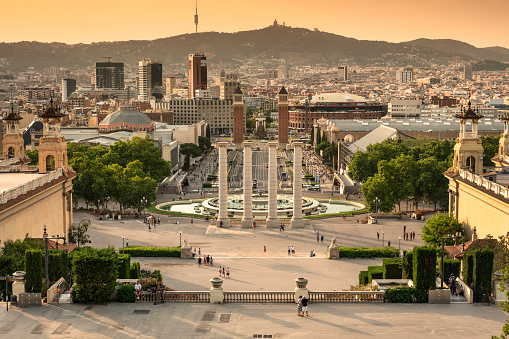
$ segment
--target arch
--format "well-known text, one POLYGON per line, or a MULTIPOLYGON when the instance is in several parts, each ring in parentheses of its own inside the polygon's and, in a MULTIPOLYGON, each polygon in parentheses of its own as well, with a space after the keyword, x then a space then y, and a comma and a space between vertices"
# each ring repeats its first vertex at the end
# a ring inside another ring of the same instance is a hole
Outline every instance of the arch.
POLYGON ((14 147, 10 146, 12 147, 8 147, 7 152, 9 158, 11 158, 15 157, 15 152, 16 154, 14 147))
POLYGON ((48 155, 46 158, 46 172, 49 172, 55 170, 55 157, 52 155, 48 155))
POLYGON ((474 173, 475 173, 476 166, 476 160, 474 156, 470 156, 466 158, 466 169, 471 172, 474 173))

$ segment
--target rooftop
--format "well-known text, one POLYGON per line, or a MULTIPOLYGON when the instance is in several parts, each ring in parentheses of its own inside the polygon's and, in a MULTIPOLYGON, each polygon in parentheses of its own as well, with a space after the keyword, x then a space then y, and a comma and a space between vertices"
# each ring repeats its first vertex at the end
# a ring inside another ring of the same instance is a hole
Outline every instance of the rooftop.
POLYGON ((0 173, 0 193, 1 193, 25 184, 32 180, 36 179, 45 175, 46 174, 16 172, 18 173, 0 173))

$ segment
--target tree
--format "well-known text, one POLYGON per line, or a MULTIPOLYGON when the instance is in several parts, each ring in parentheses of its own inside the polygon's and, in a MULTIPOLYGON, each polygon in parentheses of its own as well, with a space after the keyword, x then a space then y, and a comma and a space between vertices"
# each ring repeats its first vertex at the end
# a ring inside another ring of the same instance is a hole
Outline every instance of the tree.
POLYGON ((209 138, 201 136, 199 136, 198 140, 200 149, 203 151, 207 150, 212 148, 211 142, 209 138))
POLYGON ((313 145, 314 141, 314 125, 311 125, 311 127, 310 132, 311 130, 310 137, 310 144, 313 145))
POLYGON ((495 164, 490 160, 498 153, 500 136, 481 136, 482 145, 484 149, 483 164, 483 166, 495 166, 495 164))
POLYGON ((383 212, 388 212, 392 211, 396 203, 398 202, 396 198, 393 194, 390 183, 377 173, 373 176, 368 178, 364 184, 360 187, 364 196, 366 205, 371 212, 376 212, 376 210, 383 212), (375 199, 378 198, 379 202, 375 204, 375 199))
POLYGON ((210 128, 209 124, 207 124, 206 129, 206 137, 210 139, 209 140, 211 139, 211 135, 210 128))
POLYGON ((38 165, 38 149, 36 149, 32 151, 30 150, 25 150, 25 154, 29 157, 31 161, 29 164, 30 165, 38 165))
POLYGON ((419 173, 414 193, 414 203, 418 203, 422 198, 426 203, 435 204, 435 209, 437 204, 441 206, 447 206, 448 202, 448 194, 447 190, 448 186, 448 179, 443 174, 447 169, 447 162, 438 162, 435 157, 428 157, 417 162, 417 166, 419 169, 419 173))
POLYGON ((180 153, 184 155, 185 155, 185 161, 183 169, 186 171, 189 169, 190 159, 191 156, 196 157, 200 156, 202 154, 202 150, 199 147, 192 143, 185 143, 180 146, 180 153))
POLYGON ((88 229, 90 225, 90 220, 83 220, 78 223, 73 223, 72 227, 72 231, 69 235, 69 242, 76 244, 79 246, 83 246, 89 243, 89 239, 90 237, 87 233, 88 229))
POLYGON ((411 156, 401 154, 396 158, 389 161, 383 160, 378 163, 378 172, 383 180, 387 181, 386 185, 390 188, 391 194, 396 200, 398 204, 404 199, 413 196, 416 183, 418 170, 415 162, 411 156))
POLYGON ((256 127, 256 122, 255 118, 251 117, 252 118, 247 118, 246 121, 246 128, 249 129, 255 129, 256 127))
MULTIPOLYGON (((458 220, 451 216, 447 214, 438 213, 432 217, 427 220, 425 225, 422 226, 422 238, 425 243, 436 247, 441 246, 442 237, 455 234, 460 232, 461 238, 456 240, 461 243, 464 232, 463 225, 458 220)), ((446 245, 453 245, 455 240, 448 238, 444 240, 446 245)))
POLYGON ((273 121, 273 120, 270 110, 269 112, 268 110, 264 112, 264 114, 266 118, 266 124, 268 128, 270 125, 273 121))

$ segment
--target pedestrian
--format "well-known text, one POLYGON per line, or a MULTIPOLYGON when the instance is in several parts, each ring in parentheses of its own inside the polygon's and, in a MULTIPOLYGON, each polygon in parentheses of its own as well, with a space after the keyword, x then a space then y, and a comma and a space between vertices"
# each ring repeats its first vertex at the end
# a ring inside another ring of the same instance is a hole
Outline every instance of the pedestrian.
POLYGON ((264 246, 264 253, 266 253, 266 246, 264 246))
POLYGON ((160 224, 160 217, 158 217, 157 220, 158 224, 160 224))
POLYGON ((226 277, 225 272, 225 268, 223 265, 222 270, 223 277, 226 277))
POLYGON ((206 260, 206 264, 209 265, 210 263, 210 259, 209 255, 207 255, 206 260))
POLYGON ((210 266, 213 266, 213 259, 214 258, 210 257, 210 266))
POLYGON ((219 277, 222 277, 222 268, 220 265, 219 270, 219 277))
POLYGON ((203 259, 203 263, 205 266, 206 262, 206 257, 204 254, 203 259))
POLYGON ((198 251, 198 255, 201 256, 201 248, 199 248, 198 251))
POLYGON ((301 300, 302 308, 302 315, 303 317, 305 312, 306 316, 309 316, 308 311, 308 300, 306 296, 304 295, 301 300))
POLYGON ((346 215, 344 213, 343 218, 343 220, 346 220, 346 215))
POLYGON ((229 268, 227 268, 226 272, 226 276, 228 280, 230 277, 230 272, 229 268))
POLYGON ((413 240, 415 240, 415 231, 413 231, 413 240))
POLYGON ((59 300, 61 295, 61 291, 58 285, 57 285, 55 289, 54 290, 55 296, 57 303, 58 306, 59 304, 59 300))
POLYGON ((202 261, 201 257, 198 257, 198 264, 200 268, 202 264, 202 261))
POLYGON ((151 231, 151 227, 149 223, 148 225, 148 227, 149 233, 151 231))
POLYGON ((390 247, 391 245, 390 246, 391 243, 389 239, 388 244, 387 246, 390 247))
POLYGON ((302 296, 299 296, 299 298, 297 302, 297 314, 298 316, 302 316, 302 296))
POLYGON ((379 232, 377 232, 377 240, 379 240, 379 232))
POLYGON ((324 237, 322 234, 321 239, 321 243, 323 243, 324 237))
POLYGON ((296 254, 295 253, 295 249, 294 246, 291 247, 292 255, 296 254))
POLYGON ((126 247, 130 246, 129 245, 129 239, 126 239, 126 247))
POLYGON ((288 247, 288 254, 289 256, 291 252, 291 248, 289 245, 288 247))
POLYGON ((404 225, 404 232, 406 232, 406 225, 404 225))
POLYGON ((319 242, 320 237, 318 233, 316 238, 317 240, 317 242, 319 242))

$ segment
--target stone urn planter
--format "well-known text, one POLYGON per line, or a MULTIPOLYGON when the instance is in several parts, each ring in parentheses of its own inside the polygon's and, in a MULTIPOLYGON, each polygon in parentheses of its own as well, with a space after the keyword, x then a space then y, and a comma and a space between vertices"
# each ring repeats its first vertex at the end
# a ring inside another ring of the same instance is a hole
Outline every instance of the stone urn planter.
POLYGON ((219 277, 213 277, 215 278, 211 278, 210 280, 213 289, 220 289, 222 285, 223 281, 224 280, 219 277))
POLYGON ((301 289, 305 289, 307 286, 308 280, 304 278, 296 278, 295 281, 297 288, 301 289))

